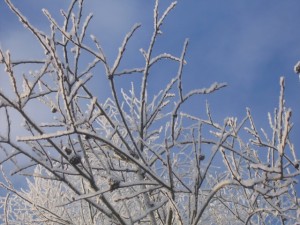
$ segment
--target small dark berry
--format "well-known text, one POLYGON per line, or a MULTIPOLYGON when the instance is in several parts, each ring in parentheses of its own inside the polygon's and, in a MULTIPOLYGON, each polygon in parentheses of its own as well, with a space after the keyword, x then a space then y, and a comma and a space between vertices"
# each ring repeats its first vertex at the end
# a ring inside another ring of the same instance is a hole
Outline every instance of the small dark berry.
POLYGON ((299 163, 297 163, 293 166, 297 169, 299 169, 299 163))
POLYGON ((199 158, 200 162, 201 161, 205 159, 205 155, 200 155, 199 158))
POLYGON ((67 155, 70 155, 72 152, 72 150, 66 147, 64 149, 67 155))
POLYGON ((54 106, 52 106, 51 111, 52 113, 56 113, 57 112, 57 108, 54 106))
POLYGON ((151 208, 155 206, 154 202, 150 202, 149 205, 151 208))
POLYGON ((84 137, 86 140, 91 139, 91 136, 89 135, 85 135, 84 137))
POLYGON ((73 156, 69 159, 69 160, 72 165, 76 165, 80 163, 81 161, 81 157, 79 155, 75 155, 73 156))

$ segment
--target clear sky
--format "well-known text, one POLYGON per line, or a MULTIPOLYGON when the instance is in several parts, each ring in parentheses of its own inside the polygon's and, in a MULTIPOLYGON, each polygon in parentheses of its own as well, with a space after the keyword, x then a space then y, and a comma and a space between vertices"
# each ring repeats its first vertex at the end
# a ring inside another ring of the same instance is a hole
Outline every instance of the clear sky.
MULTIPOLYGON (((179 0, 175 9, 169 16, 162 27, 163 35, 160 40, 159 45, 161 52, 169 52, 179 56, 185 38, 189 38, 190 43, 187 54, 187 64, 184 70, 184 89, 206 87, 215 82, 228 82, 228 87, 210 96, 205 97, 210 103, 213 114, 221 122, 226 116, 237 116, 240 120, 244 116, 246 107, 250 108, 258 126, 266 127, 268 125, 267 114, 277 106, 279 93, 279 76, 286 76, 286 104, 293 109, 293 121, 295 125, 292 136, 296 149, 300 148, 300 81, 293 71, 293 67, 300 58, 300 31, 299 27, 300 17, 300 0, 294 0, 285 1, 279 0, 253 0, 249 1, 237 0, 179 0)), ((138 49, 142 47, 146 48, 152 27, 152 17, 154 1, 148 0, 86 0, 87 4, 85 14, 91 12, 95 15, 89 31, 98 37, 111 63, 116 54, 124 36, 136 22, 141 23, 142 27, 129 46, 129 56, 138 55, 140 59, 134 57, 127 63, 141 63, 138 49)), ((14 58, 19 59, 37 58, 42 54, 42 50, 37 45, 30 32, 26 30, 9 10, 4 1, 0 1, 0 44, 3 49, 10 49, 14 58)), ((48 8, 51 13, 60 17, 59 12, 60 7, 66 9, 69 1, 55 0, 24 0, 20 1, 13 1, 30 21, 39 28, 48 30, 48 23, 40 8, 48 8)), ((161 13, 171 1, 167 0, 162 0, 160 11, 161 13)), ((0 72, 0 88, 4 85, 2 76, 4 72, 0 72)), ((158 77, 152 79, 153 84, 162 78, 158 77)), ((200 103, 195 109, 203 107, 200 103)))

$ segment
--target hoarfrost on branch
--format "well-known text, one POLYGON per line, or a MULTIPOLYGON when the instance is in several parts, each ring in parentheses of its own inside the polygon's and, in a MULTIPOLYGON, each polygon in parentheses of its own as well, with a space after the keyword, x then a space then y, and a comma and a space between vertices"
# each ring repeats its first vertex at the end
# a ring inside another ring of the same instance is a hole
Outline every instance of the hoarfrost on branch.
POLYGON ((299 163, 295 149, 289 137, 292 126, 291 119, 291 109, 285 108, 284 91, 284 77, 280 81, 279 105, 273 116, 269 113, 270 133, 258 129, 248 108, 243 119, 227 117, 222 124, 214 120, 208 102, 205 107, 207 116, 201 117, 184 110, 190 99, 213 93, 225 87, 226 83, 214 83, 210 87, 193 90, 185 90, 182 79, 188 40, 184 42, 180 57, 165 52, 154 54, 154 48, 162 32, 162 23, 176 5, 175 1, 159 16, 159 0, 155 1, 153 17, 154 25, 148 48, 139 50, 145 62, 144 66, 139 65, 135 68, 123 68, 122 61, 129 43, 141 25, 135 24, 124 38, 114 62, 111 66, 97 37, 86 30, 92 20, 92 13, 84 19, 84 0, 73 0, 67 11, 60 11, 65 21, 61 26, 46 9, 42 10, 50 23, 51 33, 46 34, 34 27, 9 0, 4 0, 23 24, 38 40, 45 52, 44 59, 15 61, 9 51, 0 50, 0 58, 10 82, 14 96, 0 89, 0 109, 5 121, 0 133, 1 171, 0 187, 6 189, 8 195, 0 197, 1 222, 7 224, 25 223, 30 224, 167 224, 262 224, 270 222, 274 224, 294 224, 298 222, 299 203, 295 186, 299 172, 299 163), (167 60, 171 61, 179 68, 177 73, 157 94, 149 95, 151 68, 167 60), (90 83, 96 82, 102 65, 111 94, 106 101, 100 101, 90 83), (27 186, 20 190, 15 187, 6 170, 5 165, 15 165, 11 173, 27 177, 27 186), (38 122, 29 109, 33 106, 47 111, 44 121, 38 122), (129 91, 119 86, 118 79, 135 76, 129 91), (17 68, 30 64, 38 70, 19 77, 17 68), (23 120, 23 126, 18 127, 12 120, 17 115, 23 120), (90 55, 90 64, 83 58, 86 54, 90 55))

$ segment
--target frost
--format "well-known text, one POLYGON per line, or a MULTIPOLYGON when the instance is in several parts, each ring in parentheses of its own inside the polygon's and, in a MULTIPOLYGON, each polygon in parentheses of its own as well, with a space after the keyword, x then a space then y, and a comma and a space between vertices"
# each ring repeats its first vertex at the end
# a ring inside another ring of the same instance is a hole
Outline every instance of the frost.
MULTIPOLYGON (((1 130, 0 134, 1 174, 0 184, 9 194, 0 198, 1 223, 6 224, 111 224, 143 224, 152 225, 175 224, 258 224, 265 223, 280 224, 284 219, 289 224, 298 224, 295 208, 300 204, 295 183, 300 175, 296 147, 292 143, 292 111, 286 106, 284 77, 279 80, 280 90, 278 108, 268 115, 269 127, 263 128, 256 124, 248 108, 243 119, 228 116, 223 120, 215 119, 208 103, 201 105, 204 97, 226 87, 226 83, 215 82, 208 86, 190 90, 184 84, 188 39, 182 44, 180 54, 165 52, 157 44, 163 29, 163 23, 176 4, 172 3, 162 12, 158 0, 154 4, 152 33, 149 45, 140 49, 144 62, 129 60, 132 51, 127 52, 132 46, 133 37, 141 25, 137 24, 126 34, 112 62, 108 60, 95 36, 89 33, 92 14, 85 16, 84 1, 71 1, 69 9, 61 11, 63 21, 57 20, 45 8, 43 11, 50 23, 50 33, 46 35, 37 29, 8 1, 4 1, 46 50, 42 60, 15 61, 8 51, 5 55, 0 48, 0 59, 5 65, 10 82, 1 84, 11 86, 0 90, 1 130), (9 169, 20 178, 29 177, 22 191, 17 188, 21 180, 15 183, 3 168, 9 169), (26 65, 33 71, 21 77, 16 65, 26 65), (155 83, 154 76, 163 76, 164 81, 155 83), (160 71, 160 66, 165 63, 169 66, 160 71), (164 71, 170 67, 176 66, 169 71, 164 71)), ((299 75, 300 61, 294 69, 299 75)))
POLYGON ((92 34, 91 33, 90 37, 95 43, 96 41, 96 37, 92 34))
POLYGON ((300 61, 299 61, 295 64, 294 68, 294 72, 297 74, 300 74, 300 61))

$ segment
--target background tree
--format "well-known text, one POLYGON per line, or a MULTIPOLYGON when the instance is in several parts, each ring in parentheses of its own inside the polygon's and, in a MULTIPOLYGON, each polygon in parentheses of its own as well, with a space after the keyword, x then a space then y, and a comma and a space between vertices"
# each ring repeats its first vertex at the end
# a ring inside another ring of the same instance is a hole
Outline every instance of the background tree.
POLYGON ((4 66, 13 92, 0 91, 0 107, 5 116, 5 121, 0 138, 3 159, 1 161, 3 178, 0 185, 8 191, 6 197, 1 199, 3 223, 48 224, 234 224, 295 224, 298 220, 299 205, 295 186, 299 172, 299 165, 294 146, 289 137, 292 126, 291 119, 292 110, 285 107, 284 92, 284 78, 280 78, 279 104, 273 115, 269 114, 270 130, 258 129, 248 108, 242 120, 232 117, 225 118, 222 123, 215 121, 207 102, 205 116, 199 117, 189 114, 190 98, 213 93, 227 85, 223 83, 215 83, 206 88, 191 90, 183 89, 183 68, 186 63, 185 56, 189 40, 184 41, 181 55, 177 56, 167 53, 154 54, 158 38, 162 34, 161 27, 166 17, 175 6, 176 1, 159 14, 159 0, 155 1, 153 15, 153 31, 147 49, 139 49, 144 61, 144 67, 123 69, 121 65, 130 40, 140 25, 134 25, 125 37, 114 62, 109 63, 97 37, 88 34, 87 28, 92 19, 92 15, 83 18, 83 0, 74 0, 67 11, 61 11, 64 22, 60 23, 46 10, 42 10, 49 21, 51 30, 49 34, 36 29, 9 0, 5 0, 8 6, 37 39, 46 52, 42 60, 14 61, 9 52, 0 51, 1 62, 4 66), (151 76, 155 76, 160 62, 172 61, 178 65, 177 74, 157 93, 152 94, 149 83, 151 76), (90 83, 97 82, 97 76, 105 76, 111 89, 111 96, 104 101, 100 101, 90 83), (5 172, 5 165, 11 164, 15 167, 10 173, 28 177, 28 187, 18 190, 5 172), (33 106, 52 115, 40 124, 30 111, 33 106), (20 76, 17 68, 26 64, 38 69, 20 76), (127 79, 132 82, 131 89, 123 90, 118 82, 127 79), (23 118, 22 127, 11 126, 15 115, 23 118), (13 129, 24 129, 18 137, 14 136, 13 129))

